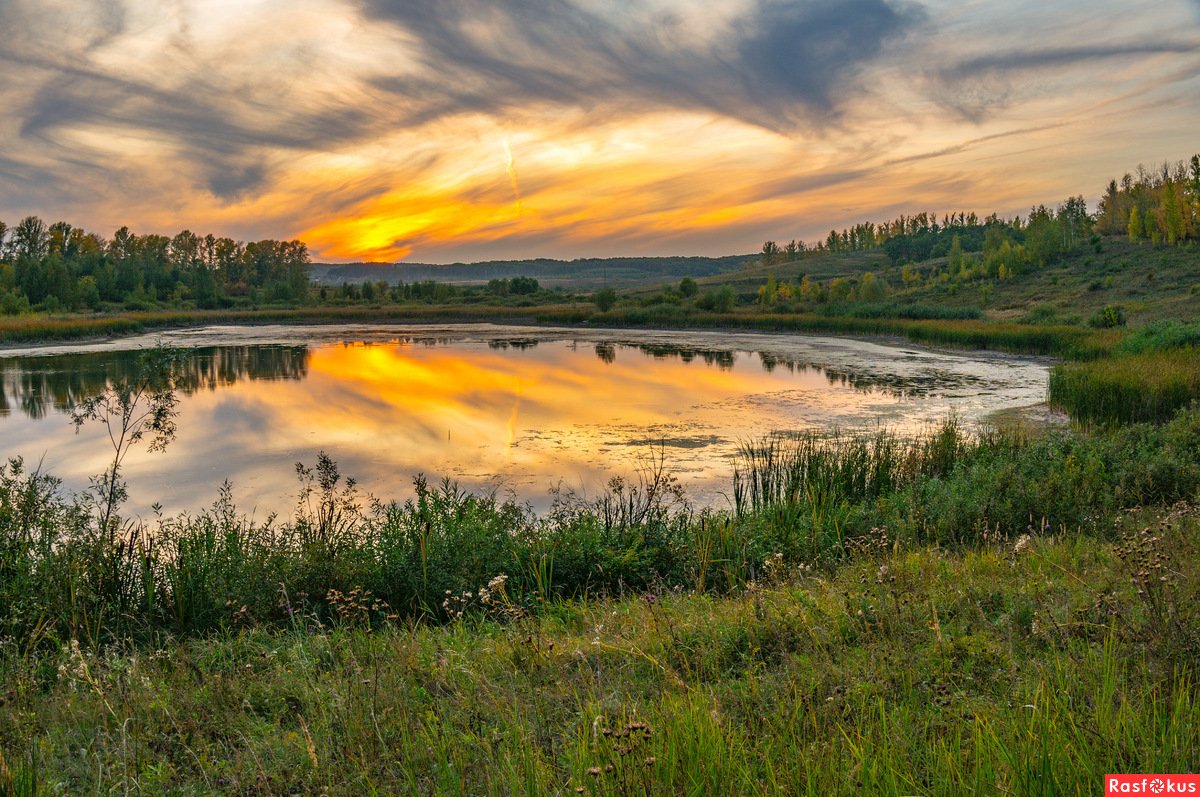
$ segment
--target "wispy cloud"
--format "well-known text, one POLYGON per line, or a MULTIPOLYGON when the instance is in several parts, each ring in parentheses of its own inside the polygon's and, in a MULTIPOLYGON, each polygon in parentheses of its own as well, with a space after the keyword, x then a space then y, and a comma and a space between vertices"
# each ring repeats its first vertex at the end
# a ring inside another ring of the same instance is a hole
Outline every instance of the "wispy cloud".
POLYGON ((815 126, 835 114, 844 96, 857 92, 860 73, 888 46, 916 30, 925 17, 919 6, 882 0, 752 0, 741 13, 695 36, 676 13, 656 9, 652 4, 629 4, 618 13, 575 0, 365 0, 366 13, 406 31, 424 68, 423 73, 383 77, 376 84, 397 96, 403 120, 408 124, 463 112, 500 113, 542 105, 589 109, 600 106, 642 111, 669 108, 705 111, 766 127, 815 126))

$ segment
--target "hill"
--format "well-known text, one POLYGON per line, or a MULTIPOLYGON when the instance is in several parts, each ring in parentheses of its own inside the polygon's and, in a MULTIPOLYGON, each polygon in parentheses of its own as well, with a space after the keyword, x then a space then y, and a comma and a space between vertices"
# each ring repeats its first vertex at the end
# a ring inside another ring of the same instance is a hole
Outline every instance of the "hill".
POLYGON ((697 280, 703 289, 728 285, 745 301, 757 299, 759 291, 772 276, 779 283, 799 284, 805 277, 828 285, 837 279, 853 285, 869 272, 887 287, 886 302, 897 305, 927 305, 980 310, 983 316, 1000 320, 1025 320, 1046 323, 1083 323, 1107 306, 1121 306, 1130 324, 1137 325, 1160 319, 1192 319, 1200 316, 1200 248, 1193 242, 1175 246, 1155 246, 1147 242, 1132 242, 1118 235, 1101 239, 1094 247, 1068 254, 1056 263, 1003 278, 985 278, 967 281, 944 278, 949 270, 948 257, 936 257, 916 263, 894 264, 883 251, 854 252, 816 255, 793 261, 768 265, 756 260, 735 271, 697 280))
POLYGON ((700 278, 737 270, 753 255, 733 255, 720 257, 626 257, 565 260, 543 259, 489 261, 443 265, 415 263, 382 263, 312 264, 309 277, 318 284, 334 284, 384 281, 391 284, 429 280, 459 284, 485 283, 492 279, 507 279, 520 276, 537 278, 544 286, 577 289, 588 289, 605 286, 628 287, 681 279, 685 277, 700 278))

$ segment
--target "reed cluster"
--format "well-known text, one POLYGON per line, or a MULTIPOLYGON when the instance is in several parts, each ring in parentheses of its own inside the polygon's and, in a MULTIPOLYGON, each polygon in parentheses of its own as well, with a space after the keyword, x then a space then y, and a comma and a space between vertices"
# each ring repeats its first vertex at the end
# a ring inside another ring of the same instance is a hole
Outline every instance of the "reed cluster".
POLYGON ((697 511, 657 459, 635 480, 614 479, 601 495, 587 499, 560 492, 551 511, 539 517, 515 500, 463 491, 448 479, 433 485, 418 477, 411 499, 388 501, 364 497, 327 456, 298 471, 300 500, 292 517, 256 522, 237 511, 226 488, 210 509, 193 515, 137 521, 97 521, 111 514, 102 494, 65 495, 52 477, 28 471, 18 459, 0 470, 0 635, 33 643, 78 638, 101 642, 201 634, 241 627, 286 626, 297 614, 332 619, 341 612, 339 596, 357 595, 371 621, 390 616, 443 621, 450 617, 449 595, 456 615, 482 611, 481 588, 503 574, 513 604, 534 613, 546 601, 678 589, 724 594, 760 577, 775 556, 820 567, 845 561, 864 547, 901 543, 963 547, 1043 529, 1106 533, 1105 517, 1120 509, 1187 499, 1200 488, 1200 465, 1194 456, 1200 412, 1185 412, 1163 426, 1136 426, 1092 437, 1066 432, 1035 436, 993 429, 969 433, 952 420, 912 440, 881 432, 867 437, 777 439, 746 446, 735 475, 733 512, 697 511))

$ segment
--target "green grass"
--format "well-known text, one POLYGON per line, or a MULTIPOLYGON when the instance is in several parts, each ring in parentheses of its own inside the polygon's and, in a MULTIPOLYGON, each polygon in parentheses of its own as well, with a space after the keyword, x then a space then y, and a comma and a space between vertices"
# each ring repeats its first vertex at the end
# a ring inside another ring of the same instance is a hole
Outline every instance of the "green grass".
POLYGON ((1083 359, 1105 355, 1120 339, 1122 333, 1074 326, 1007 323, 977 319, 973 309, 906 308, 899 305, 849 305, 845 316, 824 313, 765 313, 751 306, 727 313, 708 312, 675 303, 645 307, 620 306, 608 312, 598 312, 591 303, 578 303, 514 307, 474 304, 330 306, 285 308, 132 312, 106 315, 18 316, 0 318, 0 344, 130 335, 150 330, 212 324, 301 323, 369 323, 476 322, 666 328, 723 329, 734 328, 767 331, 904 337, 919 343, 1083 359))
POLYGON ((0 317, 0 342, 25 342, 125 335, 156 329, 208 324, 409 322, 432 321, 511 321, 525 323, 536 321, 540 313, 570 313, 570 305, 548 305, 533 307, 452 304, 448 305, 388 305, 289 307, 253 309, 126 312, 104 315, 35 315, 0 317))
MULTIPOLYGON (((673 328, 731 328, 767 331, 902 337, 920 343, 978 349, 990 349, 1019 353, 1063 356, 1075 359, 1087 359, 1105 355, 1120 339, 1122 333, 1110 330, 1095 330, 1076 326, 1023 324, 964 319, 917 320, 904 318, 829 316, 813 313, 765 313, 751 309, 723 314, 702 312, 673 305, 644 308, 619 307, 607 313, 597 313, 588 318, 590 323, 606 326, 665 326, 673 328)), ((538 314, 542 320, 554 321, 556 317, 552 312, 538 314)))
POLYGON ((1140 354, 1153 351, 1165 351, 1173 349, 1192 348, 1200 346, 1200 322, 1157 321, 1135 330, 1122 340, 1115 350, 1115 354, 1140 354))
POLYGON ((970 546, 996 533, 1010 535, 1044 527, 1101 531, 1105 520, 1125 508, 1187 499, 1200 487, 1200 465, 1194 463, 1200 414, 1187 411, 1164 426, 1137 425, 1093 436, 1064 431, 1033 435, 1017 429, 981 429, 971 435, 951 421, 921 437, 907 440, 885 432, 859 437, 804 435, 794 438, 779 438, 748 446, 738 464, 733 491, 745 536, 759 541, 758 551, 781 551, 793 559, 838 558, 867 541, 881 527, 905 542, 956 547, 970 546))
POLYGON ((831 302, 817 307, 817 314, 827 316, 841 316, 859 318, 881 318, 923 320, 975 320, 983 317, 983 312, 976 307, 957 307, 941 305, 913 303, 890 302, 831 302))
POLYGON ((1013 535, 1035 528, 1103 533, 1107 518, 1127 508, 1186 500, 1200 490, 1200 465, 1193 456, 1200 439, 1200 412, 1185 412, 1164 426, 1135 426, 1095 436, 1062 431, 1035 436, 989 431, 969 435, 952 422, 910 442, 883 433, 864 439, 774 441, 747 451, 734 482, 735 513, 699 512, 690 506, 661 467, 649 467, 637 482, 618 481, 591 500, 558 494, 552 511, 540 518, 512 500, 463 492, 449 480, 433 486, 418 477, 414 499, 365 503, 326 456, 301 474, 302 499, 294 515, 257 524, 238 512, 225 491, 209 510, 193 515, 124 524, 119 533, 98 532, 96 496, 64 496, 53 478, 26 471, 18 460, 0 469, 0 635, 22 640, 79 638, 104 643, 226 631, 245 615, 264 625, 285 626, 295 611, 334 618, 343 594, 370 593, 371 615, 443 620, 455 614, 445 596, 476 588, 502 572, 525 604, 663 588, 726 592, 752 581, 774 554, 809 563, 842 562, 886 527, 897 541, 964 549, 998 534, 1013 535))
POLYGON ((1200 399, 1200 349, 1187 347, 1056 366, 1051 374, 1049 393, 1051 403, 1068 411, 1073 418, 1085 424, 1106 425, 1148 421, 1161 422, 1169 418, 1178 410, 1200 399))
POLYGON ((862 549, 855 561, 832 570, 808 570, 786 560, 765 572, 756 585, 726 597, 670 590, 645 597, 551 601, 534 611, 480 610, 443 626, 382 621, 368 628, 357 612, 334 621, 302 614, 280 631, 250 619, 217 635, 195 640, 164 638, 150 648, 68 646, 31 651, 11 641, 1 642, 0 794, 382 794, 606 795, 931 794, 1092 795, 1106 772, 1189 772, 1200 762, 1200 709, 1194 680, 1200 618, 1199 527, 1191 511, 1163 520, 1147 512, 1128 517, 1111 542, 1069 534, 993 541, 962 554, 892 543, 862 549))
POLYGON ((901 265, 893 266, 882 252, 828 254, 770 266, 751 263, 739 270, 698 280, 706 288, 728 283, 749 300, 772 274, 777 280, 796 282, 803 276, 826 283, 835 278, 856 278, 869 271, 892 287, 889 303, 965 310, 980 309, 993 321, 1018 321, 1037 311, 1045 322, 1078 326, 1107 305, 1123 306, 1133 326, 1166 319, 1191 320, 1200 315, 1200 291, 1195 290, 1200 249, 1195 242, 1179 246, 1153 246, 1147 242, 1133 243, 1121 237, 1104 238, 1098 253, 1089 246, 1046 268, 1033 268, 1010 279, 981 279, 964 282, 929 280, 930 272, 947 269, 945 257, 906 266, 910 271, 922 274, 921 282, 905 284, 901 265))

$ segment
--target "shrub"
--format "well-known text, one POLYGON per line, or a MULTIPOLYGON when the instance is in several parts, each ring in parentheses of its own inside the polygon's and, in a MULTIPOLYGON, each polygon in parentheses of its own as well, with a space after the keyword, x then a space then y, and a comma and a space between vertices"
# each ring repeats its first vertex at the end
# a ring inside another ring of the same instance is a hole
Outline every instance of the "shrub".
POLYGON ((1088 320, 1089 327, 1098 328, 1111 328, 1122 327, 1126 325, 1126 318, 1123 306, 1109 305, 1100 310, 1088 320))

